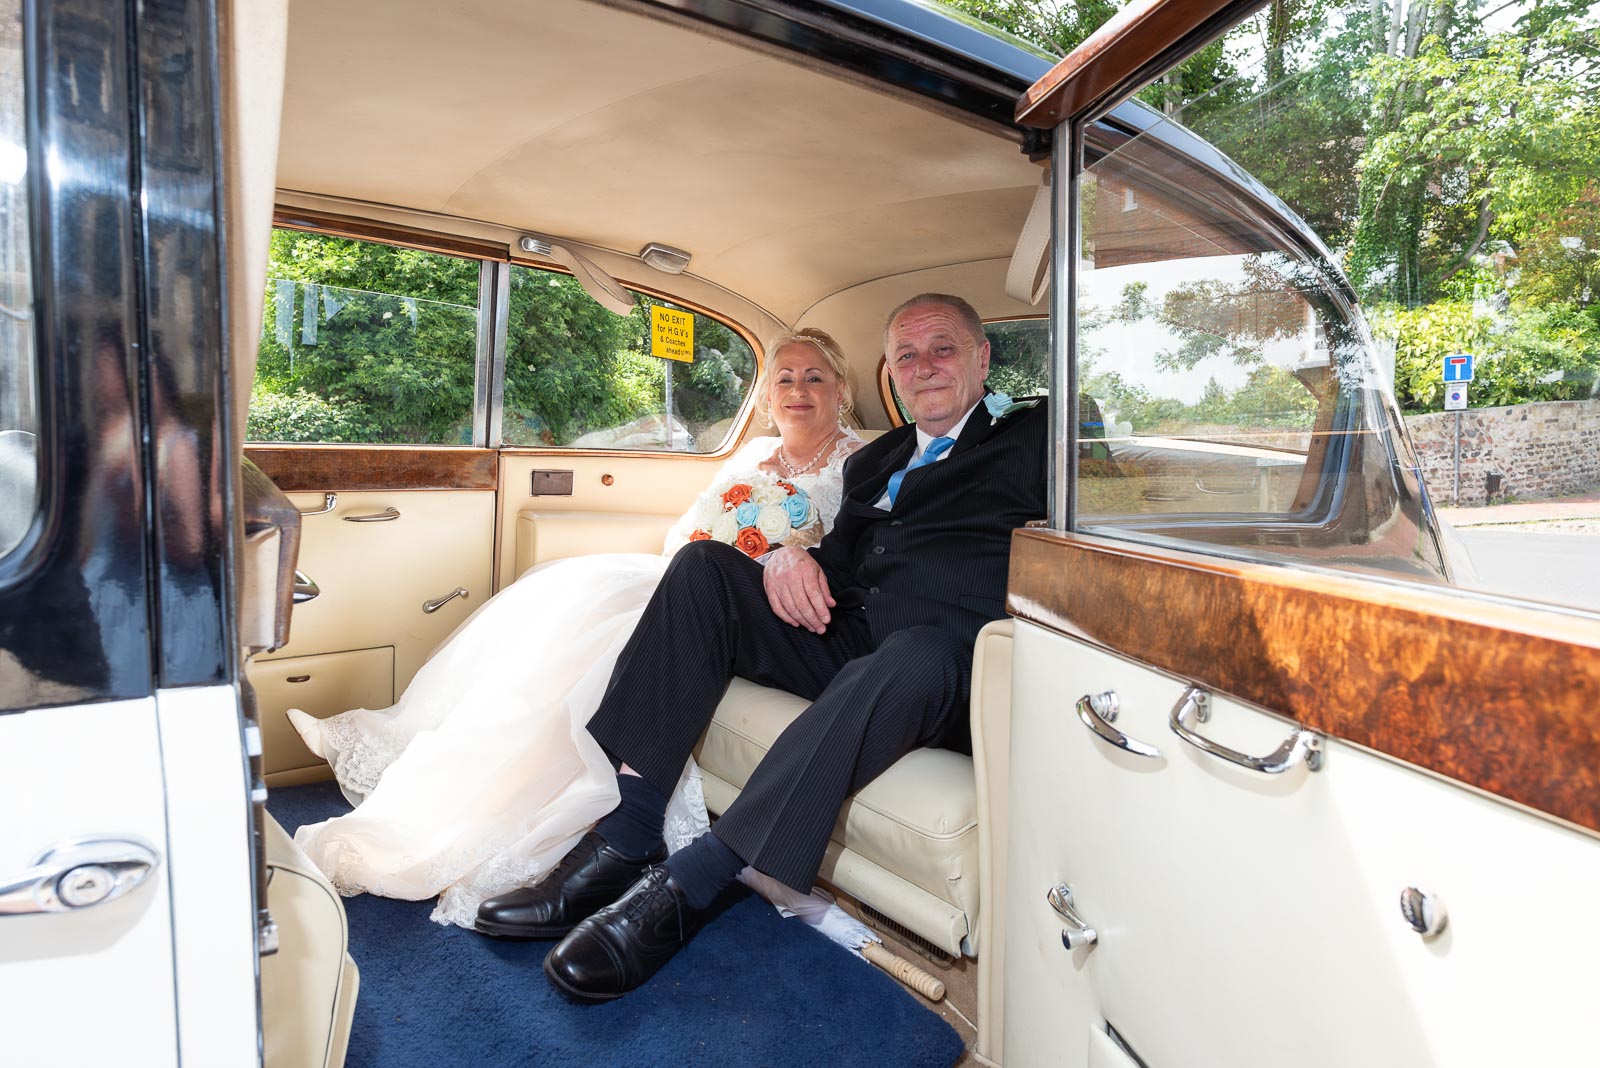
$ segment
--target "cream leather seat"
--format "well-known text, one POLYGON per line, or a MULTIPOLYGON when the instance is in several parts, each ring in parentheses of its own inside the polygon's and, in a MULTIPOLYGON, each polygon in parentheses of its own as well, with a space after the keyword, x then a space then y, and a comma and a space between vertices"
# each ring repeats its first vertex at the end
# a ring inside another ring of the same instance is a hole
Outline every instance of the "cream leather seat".
POLYGON ((343 905, 337 892, 270 814, 266 817, 265 840, 269 873, 268 905, 279 930, 279 952, 260 959, 264 1056, 265 1068, 338 1068, 344 1063, 359 984, 359 972, 348 952, 348 929, 343 905))
MULTIPOLYGON (((979 950, 980 862, 979 806, 972 759, 962 753, 924 748, 908 754, 845 803, 834 828, 819 876, 949 953, 976 956, 979 950)), ((732 682, 695 754, 703 774, 707 807, 718 814, 731 803, 779 734, 808 704, 802 698, 736 678, 732 682)), ((974 724, 989 711, 976 706, 1009 702, 1009 644, 995 645, 990 636, 1009 638, 1009 621, 991 625, 979 639, 974 675, 974 724)))

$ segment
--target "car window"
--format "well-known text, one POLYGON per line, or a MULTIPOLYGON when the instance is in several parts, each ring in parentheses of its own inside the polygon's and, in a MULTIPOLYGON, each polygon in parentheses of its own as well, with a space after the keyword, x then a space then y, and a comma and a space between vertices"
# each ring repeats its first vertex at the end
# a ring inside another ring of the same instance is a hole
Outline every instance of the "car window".
POLYGON ((38 471, 36 437, 38 430, 37 358, 33 325, 33 297, 29 235, 30 215, 28 202, 22 22, 19 2, 0 2, 0 229, 0 364, 0 557, 19 545, 34 517, 38 502, 38 471))
POLYGON ((273 231, 256 377, 248 416, 247 437, 254 441, 470 445, 473 440, 480 261, 311 232, 280 229, 273 231))
POLYGON ((634 291, 635 309, 627 316, 618 316, 594 301, 572 277, 557 272, 511 264, 501 434, 507 445, 704 453, 718 450, 727 440, 755 379, 757 364, 753 348, 739 333, 710 316, 634 291), (653 355, 652 309, 674 312, 683 360, 653 355))
POLYGON ((1080 443, 1076 526, 1096 533, 1180 543, 1233 554, 1383 572, 1600 611, 1600 582, 1591 563, 1600 551, 1600 233, 1599 70, 1588 58, 1600 9, 1512 7, 1485 13, 1451 9, 1427 34, 1366 36, 1345 20, 1312 20, 1263 56, 1264 15, 1229 35, 1212 76, 1160 110, 1126 102, 1087 128, 1078 209, 1080 236, 1075 336, 1079 378, 1104 411, 1105 439, 1080 443))

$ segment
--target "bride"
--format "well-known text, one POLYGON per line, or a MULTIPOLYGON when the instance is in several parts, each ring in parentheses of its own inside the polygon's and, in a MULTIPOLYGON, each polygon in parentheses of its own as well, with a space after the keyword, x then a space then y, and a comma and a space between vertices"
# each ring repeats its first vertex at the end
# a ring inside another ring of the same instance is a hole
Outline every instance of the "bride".
MULTIPOLYGON (((617 805, 616 773, 586 729, 618 657, 673 553, 691 538, 734 539, 726 491, 742 476, 761 487, 757 494, 792 493, 787 511, 796 522, 777 540, 807 548, 830 527, 840 502, 844 461, 863 442, 840 422, 850 402, 844 359, 830 335, 812 328, 775 339, 756 407, 780 432, 745 443, 720 469, 710 488, 670 530, 661 556, 616 553, 563 559, 535 567, 474 612, 421 668, 394 707, 352 710, 321 720, 294 708, 287 713, 309 749, 332 765, 339 786, 357 807, 348 814, 299 829, 294 838, 343 894, 369 893, 412 900, 440 895, 432 919, 472 928, 480 901, 535 881, 567 853, 589 826, 617 805)), ((698 771, 691 759, 668 808, 666 836, 670 848, 685 844, 708 826, 698 771)), ((754 555, 766 547, 766 537, 739 531, 737 545, 754 555)), ((786 521, 760 528, 776 532, 790 527, 786 521)))

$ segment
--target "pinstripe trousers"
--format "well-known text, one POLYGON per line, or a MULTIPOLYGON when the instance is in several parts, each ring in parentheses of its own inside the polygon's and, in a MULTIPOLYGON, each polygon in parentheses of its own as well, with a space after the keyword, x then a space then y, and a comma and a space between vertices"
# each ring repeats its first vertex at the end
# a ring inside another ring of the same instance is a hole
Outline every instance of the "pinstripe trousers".
POLYGON ((874 642, 861 609, 836 608, 822 636, 785 623, 772 612, 764 589, 762 567, 731 546, 701 540, 678 551, 619 659, 604 699, 587 727, 614 759, 627 763, 665 794, 670 794, 734 674, 811 700, 810 706, 783 732, 714 828, 718 838, 750 865, 804 893, 810 890, 843 801, 914 748, 937 744, 955 715, 964 714, 970 687, 971 648, 953 634, 934 626, 912 626, 874 642))

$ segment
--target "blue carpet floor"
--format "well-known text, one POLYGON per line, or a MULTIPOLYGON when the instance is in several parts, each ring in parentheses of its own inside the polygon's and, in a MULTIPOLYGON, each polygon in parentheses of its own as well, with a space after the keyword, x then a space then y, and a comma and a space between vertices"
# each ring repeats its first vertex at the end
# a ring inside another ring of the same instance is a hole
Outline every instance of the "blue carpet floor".
MULTIPOLYGON (((947 1068, 962 1054, 963 1042, 950 1026, 887 976, 795 920, 783 920, 771 906, 739 887, 719 903, 720 913, 647 985, 620 1000, 597 1006, 573 1004, 554 992, 539 967, 553 942, 504 942, 428 921, 433 902, 402 902, 366 895, 345 899, 350 927, 350 952, 360 968, 361 980, 347 1065, 353 1068, 439 1068, 537 1065, 543 1068, 601 1068, 667 1065, 792 1066, 870 1066, 874 1068, 947 1068)), ((332 783, 273 790, 267 807, 289 831, 349 809, 332 783)))

